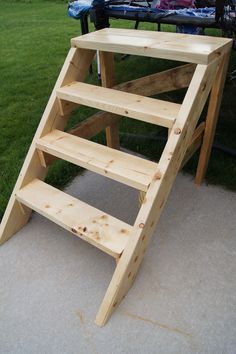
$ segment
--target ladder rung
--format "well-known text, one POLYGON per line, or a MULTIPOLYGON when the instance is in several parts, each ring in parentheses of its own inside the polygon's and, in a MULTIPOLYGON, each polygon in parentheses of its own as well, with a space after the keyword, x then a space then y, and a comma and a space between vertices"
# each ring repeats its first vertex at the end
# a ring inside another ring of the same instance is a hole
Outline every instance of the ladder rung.
POLYGON ((40 180, 36 179, 17 192, 16 197, 18 201, 61 226, 62 227, 114 257, 117 258, 122 253, 133 227, 109 215, 45 183, 40 180))
POLYGON ((123 116, 125 116, 169 128, 172 127, 180 109, 180 105, 172 102, 169 102, 151 98, 129 93, 79 82, 73 82, 70 84, 62 87, 57 90, 57 95, 60 99, 96 108, 101 110, 111 112, 123 116))
POLYGON ((70 162, 92 171, 111 178, 120 182, 141 190, 146 191, 157 169, 157 163, 110 148, 72 135, 58 130, 54 130, 43 137, 36 142, 37 148, 52 155, 70 162))

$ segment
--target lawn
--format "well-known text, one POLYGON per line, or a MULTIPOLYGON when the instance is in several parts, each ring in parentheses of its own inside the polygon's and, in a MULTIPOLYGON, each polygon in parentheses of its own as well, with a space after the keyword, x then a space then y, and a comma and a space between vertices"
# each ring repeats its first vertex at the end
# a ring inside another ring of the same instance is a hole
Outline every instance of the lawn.
MULTIPOLYGON (((1 219, 11 192, 44 109, 70 45, 70 39, 80 34, 79 22, 67 17, 67 4, 63 1, 44 1, 40 0, 24 1, 6 1, 0 0, 0 49, 1 53, 0 66, 1 80, 0 95, 0 215, 1 219)), ((126 147, 145 154, 150 158, 157 160, 163 143, 164 131, 155 127, 132 120, 122 119, 120 126, 121 134, 121 144, 126 147), (146 137, 151 134, 153 141, 152 145, 146 137)), ((216 143, 226 146, 230 149, 236 150, 236 114, 235 83, 228 80, 226 84, 220 116, 215 139, 216 143)), ((221 185, 236 191, 236 162, 235 157, 214 148, 211 158, 206 178, 207 182, 221 185)), ((148 58, 130 57, 122 61, 121 55, 116 55, 117 83, 129 79, 147 74, 173 66, 174 63, 148 58)), ((78 168, 72 165, 58 161, 50 171, 48 178, 49 182, 59 187, 63 187, 70 179, 78 173, 78 168)), ((70 125, 90 115, 92 110, 83 106, 78 113, 73 114, 70 125)), ((112 21, 112 27, 133 28, 134 22, 120 21, 112 21)), ((193 174, 196 166, 197 155, 185 167, 186 172, 193 174)), ((230 65, 230 71, 236 68, 236 53, 233 52, 230 65)), ((155 30, 155 24, 142 24, 140 28, 155 30)), ((182 97, 183 92, 171 94, 170 98, 175 100, 182 97)), ((87 78, 92 82, 97 82, 96 73, 87 78)), ((100 134, 97 138, 100 142, 104 142, 104 134, 100 134)), ((217 31, 209 31, 213 35, 217 35, 217 31)), ((164 30, 174 30, 171 26, 164 30)))

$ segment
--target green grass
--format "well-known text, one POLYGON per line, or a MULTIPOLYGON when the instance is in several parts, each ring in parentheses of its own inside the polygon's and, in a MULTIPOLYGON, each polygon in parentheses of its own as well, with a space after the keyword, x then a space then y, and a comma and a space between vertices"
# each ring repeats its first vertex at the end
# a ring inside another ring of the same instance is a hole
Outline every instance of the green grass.
MULTIPOLYGON (((10 1, 0 0, 0 72, 1 78, 0 97, 0 219, 1 219, 13 187, 38 124, 70 45, 70 38, 80 34, 80 23, 67 17, 67 3, 63 1, 44 1, 40 0, 10 1)), ((153 126, 132 120, 122 119, 120 125, 122 145, 134 150, 146 154, 149 158, 158 159, 163 143, 154 142, 150 144, 149 140, 145 138, 128 138, 126 133, 160 136, 164 136, 165 132, 161 129, 153 126)), ((236 126, 235 122, 236 114, 235 85, 229 81, 226 85, 220 117, 216 135, 216 141, 236 150, 236 126)), ((117 82, 120 82, 174 66, 174 63, 146 58, 132 57, 122 60, 121 55, 116 55, 117 82)), ((207 182, 221 185, 236 190, 236 159, 214 149, 207 174, 207 182)), ((51 183, 59 187, 63 186, 74 176, 78 173, 78 168, 64 162, 58 161, 50 171, 48 179, 51 183)), ((73 115, 70 125, 90 115, 93 110, 83 107, 73 115)), ((112 21, 112 27, 134 28, 133 21, 112 21)), ((194 173, 197 157, 190 161, 185 170, 190 173, 194 173)), ((155 24, 142 24, 139 28, 155 30, 155 24)), ((169 98, 176 100, 181 97, 182 93, 173 93, 169 98)), ((236 56, 233 52, 231 63, 233 69, 236 65, 236 56)), ((98 82, 95 74, 87 79, 92 82, 98 82)), ((104 134, 100 134, 97 139, 104 143, 104 134)), ((173 31, 173 27, 169 26, 164 29, 173 31)), ((218 33, 215 31, 210 32, 214 35, 218 33)))

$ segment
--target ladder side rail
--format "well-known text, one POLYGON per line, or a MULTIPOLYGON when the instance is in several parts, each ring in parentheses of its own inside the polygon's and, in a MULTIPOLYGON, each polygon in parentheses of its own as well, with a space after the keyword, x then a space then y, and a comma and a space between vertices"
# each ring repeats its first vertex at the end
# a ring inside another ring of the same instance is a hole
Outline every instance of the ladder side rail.
POLYGON ((146 194, 145 198, 134 225, 134 230, 119 261, 96 318, 96 324, 101 326, 104 325, 114 310, 124 297, 133 283, 154 229, 168 196, 188 146, 201 112, 204 106, 210 91, 214 77, 214 74, 219 63, 219 59, 208 65, 199 64, 196 69, 177 118, 163 152, 154 178, 146 194))
POLYGON ((56 89, 74 80, 80 81, 84 80, 96 51, 71 48, 66 59, 53 90, 31 145, 9 201, 0 226, 0 244, 4 243, 8 239, 26 224, 31 214, 31 209, 22 206, 15 198, 16 192, 35 178, 44 179, 47 172, 47 167, 42 165, 41 155, 39 155, 36 149, 35 144, 38 138, 54 128, 63 129, 67 121, 67 117, 61 117, 58 102, 56 95, 56 89))

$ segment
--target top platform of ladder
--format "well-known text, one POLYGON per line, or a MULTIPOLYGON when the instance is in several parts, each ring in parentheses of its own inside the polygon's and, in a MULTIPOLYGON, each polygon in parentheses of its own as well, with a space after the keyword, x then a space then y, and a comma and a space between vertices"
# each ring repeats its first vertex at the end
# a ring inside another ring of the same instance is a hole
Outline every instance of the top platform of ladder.
POLYGON ((204 36, 172 33, 166 32, 142 31, 123 29, 108 28, 89 33, 80 37, 73 38, 71 41, 72 47, 82 48, 105 51, 159 58, 202 64, 208 64, 215 59, 226 52, 232 44, 232 39, 204 36))

